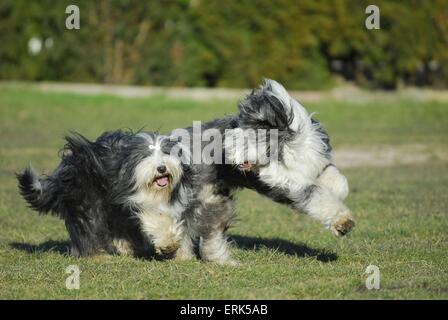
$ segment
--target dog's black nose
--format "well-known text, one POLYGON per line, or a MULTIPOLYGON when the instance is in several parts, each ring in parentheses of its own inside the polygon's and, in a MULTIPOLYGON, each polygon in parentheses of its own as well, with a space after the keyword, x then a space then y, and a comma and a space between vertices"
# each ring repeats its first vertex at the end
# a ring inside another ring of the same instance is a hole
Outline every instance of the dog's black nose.
POLYGON ((161 165, 157 167, 157 171, 162 174, 166 172, 166 167, 165 165, 161 165))

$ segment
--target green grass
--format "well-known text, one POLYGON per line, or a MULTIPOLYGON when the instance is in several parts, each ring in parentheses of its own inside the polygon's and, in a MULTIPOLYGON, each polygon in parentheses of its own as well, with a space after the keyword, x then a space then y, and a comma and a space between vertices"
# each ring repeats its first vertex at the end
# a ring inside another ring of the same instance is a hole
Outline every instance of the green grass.
MULTIPOLYGON (((130 257, 108 256, 78 259, 67 256, 67 235, 63 222, 53 217, 39 216, 27 208, 18 194, 14 174, 30 162, 41 171, 50 172, 58 162, 57 151, 63 145, 62 136, 69 130, 80 131, 92 139, 106 129, 127 128, 138 129, 144 126, 166 132, 174 128, 190 125, 193 120, 206 120, 235 112, 235 102, 216 102, 202 103, 170 100, 161 96, 144 99, 123 99, 106 96, 85 96, 65 94, 45 94, 29 90, 2 89, 0 96, 0 298, 24 299, 28 298, 53 299, 112 298, 163 299, 167 298, 212 299, 311 299, 319 298, 392 299, 448 299, 448 293, 448 164, 436 159, 424 164, 382 168, 364 167, 344 170, 351 184, 351 193, 347 201, 357 217, 357 226, 352 234, 344 238, 336 238, 314 221, 248 191, 240 192, 238 204, 239 221, 231 231, 234 256, 243 263, 239 269, 195 261, 187 262, 138 260, 130 257), (378 265, 381 273, 381 290, 366 290, 364 271, 369 264, 378 265), (78 265, 82 271, 80 291, 65 289, 66 267, 73 264, 78 265)), ((418 143, 445 149, 448 145, 448 104, 397 100, 393 103, 379 101, 362 104, 347 104, 327 102, 307 104, 309 111, 316 111, 330 132, 335 146, 362 146, 380 144, 400 145, 418 143)))

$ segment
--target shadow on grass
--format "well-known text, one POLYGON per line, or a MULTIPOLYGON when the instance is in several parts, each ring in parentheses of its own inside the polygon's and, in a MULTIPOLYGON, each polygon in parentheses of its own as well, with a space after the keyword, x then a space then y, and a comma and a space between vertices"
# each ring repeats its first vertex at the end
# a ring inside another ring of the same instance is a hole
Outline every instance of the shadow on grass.
POLYGON ((16 242, 10 243, 10 246, 17 250, 24 251, 31 254, 37 253, 41 253, 54 252, 63 255, 69 255, 70 247, 70 241, 58 241, 50 240, 36 245, 35 244, 21 243, 16 242))
MULTIPOLYGON (((329 262, 337 260, 338 257, 335 253, 319 249, 310 248, 310 247, 304 244, 296 244, 289 241, 277 238, 268 239, 264 238, 234 235, 229 238, 235 243, 236 247, 245 250, 258 250, 265 248, 275 250, 288 255, 299 257, 313 257, 322 262, 329 262)), ((60 241, 50 240, 39 244, 33 244, 13 242, 10 246, 18 250, 32 254, 53 252, 63 255, 69 255, 70 247, 70 241, 60 241)))
POLYGON ((245 250, 259 250, 263 248, 273 249, 285 254, 298 257, 315 257, 317 261, 326 262, 336 261, 338 257, 335 253, 323 250, 311 248, 304 244, 296 244, 282 239, 276 238, 269 239, 256 237, 252 237, 233 235, 229 238, 235 243, 236 247, 245 250))
MULTIPOLYGON (((60 241, 50 240, 39 244, 33 244, 13 242, 9 244, 14 249, 26 252, 30 254, 55 253, 65 256, 70 256, 70 241, 60 241)), ((145 252, 144 254, 134 255, 134 257, 139 259, 146 260, 150 260, 154 259, 159 260, 165 260, 168 256, 159 256, 155 257, 155 255, 150 253, 145 252)), ((107 253, 99 251, 97 254, 101 255, 102 253, 106 255, 114 255, 107 253)), ((90 256, 95 256, 95 253, 90 256)))

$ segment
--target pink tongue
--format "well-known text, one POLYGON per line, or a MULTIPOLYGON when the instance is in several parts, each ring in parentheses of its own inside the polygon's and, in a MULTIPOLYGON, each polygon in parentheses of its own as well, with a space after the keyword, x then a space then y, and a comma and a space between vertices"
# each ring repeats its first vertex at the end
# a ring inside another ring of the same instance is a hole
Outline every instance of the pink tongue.
POLYGON ((156 179, 156 182, 158 186, 163 187, 167 185, 169 181, 168 177, 164 176, 166 177, 161 177, 156 179))
POLYGON ((247 161, 246 161, 240 166, 244 169, 247 170, 251 169, 252 165, 253 164, 251 164, 247 161))

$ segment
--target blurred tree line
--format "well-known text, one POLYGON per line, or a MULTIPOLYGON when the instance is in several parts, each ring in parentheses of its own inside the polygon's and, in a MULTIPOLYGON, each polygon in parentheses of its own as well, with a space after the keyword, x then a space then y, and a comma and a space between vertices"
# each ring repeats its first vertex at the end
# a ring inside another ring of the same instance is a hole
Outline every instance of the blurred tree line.
POLYGON ((371 2, 362 0, 303 0, 299 1, 285 0, 158 0, 141 1, 131 0, 1 0, 0 5, 0 79, 45 80, 174 86, 207 86, 252 87, 260 83, 261 77, 270 77, 286 83, 289 88, 311 89, 330 87, 337 77, 365 86, 376 88, 395 88, 401 85, 431 86, 441 88, 448 87, 448 0, 419 1, 376 0, 375 4, 380 8, 381 30, 367 30, 364 23, 367 16, 365 9, 371 2), (65 9, 70 3, 80 7, 81 30, 67 30, 65 26, 65 9))

